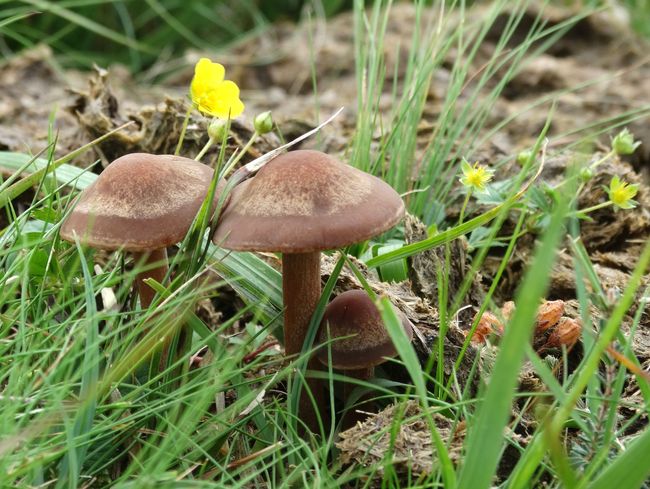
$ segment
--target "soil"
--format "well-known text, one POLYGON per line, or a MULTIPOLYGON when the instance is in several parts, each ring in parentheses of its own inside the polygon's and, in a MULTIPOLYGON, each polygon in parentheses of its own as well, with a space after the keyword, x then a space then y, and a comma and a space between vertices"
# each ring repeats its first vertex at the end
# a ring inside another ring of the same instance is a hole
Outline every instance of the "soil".
MULTIPOLYGON (((542 97, 556 100, 546 164, 540 180, 558 184, 566 168, 578 161, 594 161, 602 157, 615 130, 607 132, 607 121, 620 120, 623 126, 628 114, 637 111, 640 116, 626 125, 642 143, 634 155, 622 159, 614 155, 601 165, 580 196, 580 208, 603 202, 604 188, 615 174, 640 186, 635 210, 614 212, 610 207, 593 213, 581 225, 581 238, 611 304, 591 311, 593 322, 603 318, 626 285, 644 244, 650 236, 650 122, 647 109, 650 86, 650 61, 647 42, 635 36, 616 10, 587 17, 570 26, 548 51, 526 61, 494 102, 481 135, 486 140, 467 157, 490 165, 531 146, 547 119, 550 103, 533 104, 542 97), (603 135, 596 141, 584 141, 578 127, 603 127, 603 135), (501 122, 516 115, 514 121, 500 128, 501 122)), ((6 62, 0 73, 0 149, 34 154, 46 147, 48 136, 48 119, 53 111, 58 137, 56 151, 59 156, 130 120, 136 123, 74 162, 82 167, 99 158, 104 164, 126 152, 173 153, 187 107, 186 96, 194 62, 205 53, 187 53, 187 67, 157 86, 143 86, 120 66, 97 68, 92 74, 61 70, 51 61, 52 53, 43 45, 6 62)), ((232 123, 231 149, 242 146, 252 132, 252 115, 270 109, 285 140, 298 136, 344 105, 345 112, 322 131, 319 149, 344 157, 355 128, 357 101, 352 14, 343 14, 324 23, 278 25, 258 37, 246 41, 218 58, 243 90, 242 99, 247 103, 246 116, 232 123), (318 104, 314 100, 312 70, 317 78, 318 104)), ((409 259, 409 281, 401 284, 380 283, 361 263, 357 263, 377 292, 388 296, 416 324, 415 347, 424 365, 438 339, 437 272, 444 259, 444 250, 434 249, 409 259)), ((491 250, 480 273, 470 279, 470 287, 445 339, 446 375, 460 350, 471 321, 499 265, 502 248, 491 250)), ((416 11, 409 2, 394 5, 386 33, 386 73, 397 73, 398 84, 404 79, 404 68, 395 63, 406 58, 416 11)), ((568 241, 551 272, 551 283, 546 299, 566 301, 569 316, 579 318, 575 288, 575 266, 568 241)), ((512 298, 538 237, 534 228, 520 239, 493 300, 498 307, 512 298)), ((632 344, 642 369, 650 369, 650 308, 641 293, 624 319, 624 333, 628 332, 638 307, 645 308, 632 344)), ((390 410, 342 435, 341 447, 344 463, 367 463, 360 453, 366 430, 375 434, 383 419, 391 420, 390 410)), ((459 98, 459 109, 466 102, 508 19, 504 13, 491 29, 470 66, 470 81, 459 98)), ((422 127, 435 125, 451 73, 453 51, 432 79, 422 127)), ((476 357, 488 372, 499 343, 470 346, 458 373, 458 387, 477 387, 468 374, 476 357)), ((467 243, 462 238, 450 245, 450 292, 456 293, 469 270, 467 243)), ((192 158, 207 141, 205 118, 192 113, 182 154, 192 158)), ((527 410, 512 436, 524 445, 537 423, 528 406, 515 405, 513 416, 527 410)), ((420 440, 416 424, 406 423, 399 434, 399 442, 430 453, 430 440, 420 440)), ((281 144, 279 136, 272 134, 259 139, 242 161, 248 161, 281 144)), ((509 47, 521 42, 540 13, 532 8, 522 18, 509 47)), ((413 242, 426 237, 426 226, 410 215, 405 222, 406 241, 413 242)), ((521 371, 520 386, 523 392, 544 389, 528 364, 521 371)), ((549 25, 558 26, 576 12, 560 9, 546 9, 540 18, 549 25)), ((203 305, 202 316, 218 322, 231 295, 224 292, 215 307, 203 305)), ((632 376, 625 390, 629 407, 644 403, 632 376)), ((353 275, 345 270, 339 279, 335 293, 361 286, 353 275)), ((513 161, 499 168, 499 178, 513 176, 520 170, 513 161)), ((583 352, 579 341, 569 355, 569 369, 583 352)), ((648 424, 645 414, 630 428, 629 437, 648 424)), ((423 473, 432 466, 425 456, 412 470, 423 473)), ((332 267, 332 258, 324 257, 324 281, 332 267)), ((561 362, 561 352, 548 352, 548 362, 561 362)), ((388 108, 390 80, 379 106, 388 108)), ((468 218, 486 209, 472 202, 468 218)), ((441 433, 456 437, 458 432, 442 424, 441 433)), ((406 373, 388 369, 386 374, 398 379, 406 373)), ((448 210, 450 219, 459 212, 460 202, 448 210)), ((508 220, 503 227, 504 235, 515 226, 508 220)), ((628 419, 635 410, 627 407, 621 416, 628 419)), ((314 147, 317 139, 305 141, 303 148, 314 147)), ((422 155, 427 139, 423 138, 417 154, 422 155)), ((404 408, 409 412, 419 409, 411 403, 404 408)), ((479 96, 488 97, 491 84, 479 96)), ((483 15, 479 6, 471 15, 483 15)), ((650 284, 646 275, 642 289, 650 284)))

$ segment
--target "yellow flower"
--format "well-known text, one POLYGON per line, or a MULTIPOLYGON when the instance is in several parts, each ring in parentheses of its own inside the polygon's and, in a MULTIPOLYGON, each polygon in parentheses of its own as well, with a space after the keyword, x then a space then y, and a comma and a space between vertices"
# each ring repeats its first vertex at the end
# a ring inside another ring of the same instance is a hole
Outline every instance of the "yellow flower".
POLYGON ((639 186, 638 184, 630 184, 620 180, 618 176, 614 176, 611 181, 608 189, 607 190, 611 202, 617 207, 623 209, 630 209, 635 207, 636 203, 633 199, 637 194, 639 186))
POLYGON ((463 175, 460 179, 460 181, 465 187, 482 192, 486 189, 486 185, 492 178, 494 172, 485 166, 475 162, 473 166, 468 163, 464 158, 461 167, 463 175))
POLYGON ((234 118, 240 115, 244 109, 244 105, 239 98, 239 88, 235 83, 229 80, 224 80, 225 70, 221 64, 213 62, 206 58, 201 58, 197 63, 195 67, 195 73, 190 88, 190 93, 192 101, 198 110, 206 114, 223 119, 234 118))

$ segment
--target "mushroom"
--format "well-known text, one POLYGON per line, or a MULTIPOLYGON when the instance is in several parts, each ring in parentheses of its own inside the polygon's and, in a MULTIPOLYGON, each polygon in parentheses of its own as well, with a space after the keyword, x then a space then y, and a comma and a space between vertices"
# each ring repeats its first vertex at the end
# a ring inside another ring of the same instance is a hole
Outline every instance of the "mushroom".
MULTIPOLYGON (((340 294, 326 307, 320 326, 318 341, 322 346, 331 339, 331 346, 319 348, 316 356, 321 363, 326 366, 330 363, 330 352, 332 369, 345 371, 347 376, 361 380, 370 380, 374 375, 374 368, 397 354, 395 347, 387 331, 379 310, 364 290, 350 290, 340 294)), ((405 333, 410 340, 413 336, 413 326, 403 313, 397 311, 405 333)), ((350 386, 346 383, 343 390, 343 397, 346 402, 350 386)))
POLYGON ((60 234, 63 239, 74 242, 76 237, 84 245, 99 249, 110 250, 122 249, 133 253, 136 263, 142 263, 143 270, 137 275, 136 284, 142 308, 148 308, 155 295, 155 291, 143 282, 150 277, 162 282, 168 269, 166 248, 183 239, 207 194, 213 175, 212 169, 195 161, 178 156, 135 153, 120 157, 107 166, 94 183, 82 192, 73 209, 61 227, 60 234))
POLYGON ((234 188, 213 239, 215 243, 232 250, 274 252, 283 253, 284 344, 287 355, 300 354, 307 333, 308 327, 321 293, 320 251, 339 248, 371 238, 393 227, 404 215, 404 206, 400 196, 385 182, 321 152, 308 150, 299 150, 286 153, 272 160, 253 177, 234 188))

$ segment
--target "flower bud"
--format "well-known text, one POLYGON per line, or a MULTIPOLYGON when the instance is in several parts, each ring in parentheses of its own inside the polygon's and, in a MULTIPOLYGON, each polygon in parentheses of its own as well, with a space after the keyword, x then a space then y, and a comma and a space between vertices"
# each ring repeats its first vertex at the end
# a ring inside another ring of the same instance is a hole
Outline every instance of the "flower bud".
POLYGON ((517 163, 521 166, 524 166, 533 156, 533 152, 530 150, 523 150, 517 155, 516 159, 517 163))
POLYGON ((621 155, 627 155, 632 154, 641 143, 642 142, 635 142, 633 134, 627 129, 624 129, 615 136, 612 141, 612 149, 616 154, 621 155))
POLYGON ((594 173, 592 169, 588 167, 585 167, 580 170, 579 175, 581 181, 586 182, 593 178, 594 173))
POLYGON ((255 131, 259 134, 265 134, 271 132, 273 128, 273 120, 271 115, 271 111, 266 111, 259 114, 254 118, 254 125, 255 131))
POLYGON ((227 122, 228 121, 216 118, 209 124, 207 132, 209 137, 214 141, 222 141, 225 135, 225 132, 227 128, 227 122))

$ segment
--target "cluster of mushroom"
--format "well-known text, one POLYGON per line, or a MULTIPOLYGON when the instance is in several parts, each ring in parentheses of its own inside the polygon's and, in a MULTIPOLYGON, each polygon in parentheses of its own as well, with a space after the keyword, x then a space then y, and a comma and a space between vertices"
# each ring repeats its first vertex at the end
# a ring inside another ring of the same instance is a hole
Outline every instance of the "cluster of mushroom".
MULTIPOLYGON (((300 150, 284 154, 272 160, 253 177, 233 188, 213 238, 215 243, 229 250, 273 252, 282 253, 285 351, 288 356, 298 355, 303 348, 309 324, 321 294, 320 252, 364 241, 393 227, 404 215, 404 206, 400 196, 384 181, 317 151, 300 150)), ((144 270, 137 278, 136 283, 143 309, 151 303, 155 293, 142 281, 150 276, 161 282, 167 272, 166 248, 180 241, 187 232, 207 194, 213 173, 209 167, 181 157, 131 154, 120 158, 107 167, 93 185, 83 192, 61 229, 61 236, 68 240, 79 239, 82 244, 109 250, 121 249, 134 253, 137 261, 144 261, 144 270)), ((360 378, 367 378, 374 366, 395 353, 375 306, 364 292, 350 291, 333 300, 326 311, 320 338, 325 343, 327 329, 332 337, 356 335, 355 338, 331 342, 331 349, 334 368, 355 372, 360 378), (366 350, 359 349, 365 342, 366 350)), ((314 426, 314 410, 304 395, 301 401, 301 417, 308 426, 314 426)), ((315 382, 309 381, 317 402, 322 402, 322 393, 315 382)), ((412 334, 408 321, 404 320, 405 332, 412 334)), ((318 368, 314 357, 308 368, 318 368)), ((220 185, 215 200, 224 188, 220 185)), ((325 358, 321 348, 320 361, 325 358)))
MULTIPOLYGON (((214 237, 215 243, 227 249, 242 251, 278 252, 283 254, 284 347, 288 357, 300 354, 308 332, 308 328, 321 294, 320 251, 340 248, 369 239, 391 228, 404 216, 404 206, 400 197, 387 183, 318 151, 299 150, 287 153, 269 162, 256 176, 234 188, 214 237)), ((333 368, 355 373, 365 379, 374 366, 384 361, 384 357, 396 354, 374 303, 361 291, 349 291, 334 299, 326 309, 320 330, 320 343, 326 343, 328 326, 332 338, 348 337, 331 343, 333 368)), ((300 402, 300 418, 311 428, 315 427, 316 411, 308 396, 302 395, 300 402)), ((324 404, 323 393, 318 382, 311 380, 307 384, 318 406, 324 404)), ((308 366, 312 370, 318 370, 317 360, 327 363, 327 348, 320 348, 317 357, 310 360, 308 366)), ((409 326, 404 326, 408 334, 413 334, 409 326)))

